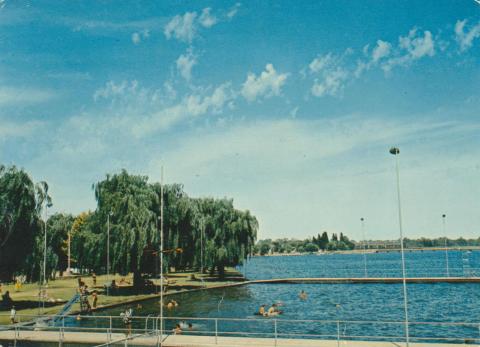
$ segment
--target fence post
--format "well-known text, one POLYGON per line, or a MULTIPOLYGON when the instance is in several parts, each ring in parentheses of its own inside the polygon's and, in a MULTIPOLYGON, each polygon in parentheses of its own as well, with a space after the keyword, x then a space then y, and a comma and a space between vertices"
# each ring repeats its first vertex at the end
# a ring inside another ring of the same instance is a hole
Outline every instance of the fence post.
POLYGON ((274 319, 274 345, 277 346, 277 319, 274 319))
POLYGON ((215 318, 215 344, 218 344, 218 318, 215 318))
POLYGON ((480 345, 480 324, 478 325, 479 337, 479 341, 478 341, 480 345))
POLYGON ((107 336, 108 340, 109 343, 112 339, 112 316, 110 316, 109 319, 109 327, 107 336))
POLYGON ((337 320, 337 347, 341 346, 340 345, 340 321, 337 320))

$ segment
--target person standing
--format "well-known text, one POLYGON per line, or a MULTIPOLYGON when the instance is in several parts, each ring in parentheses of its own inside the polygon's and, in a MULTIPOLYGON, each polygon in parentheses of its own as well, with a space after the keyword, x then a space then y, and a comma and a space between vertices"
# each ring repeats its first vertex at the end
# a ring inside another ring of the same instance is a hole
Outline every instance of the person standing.
POLYGON ((96 274, 93 272, 92 275, 93 286, 96 286, 97 280, 96 274))
POLYGON ((131 336, 132 322, 132 318, 133 312, 131 308, 127 308, 124 312, 119 315, 122 317, 125 327, 127 331, 127 336, 131 336))
POLYGON ((96 290, 94 290, 92 294, 93 301, 92 303, 92 307, 95 309, 97 306, 98 295, 96 290))
POLYGON ((10 318, 11 324, 15 324, 16 322, 16 313, 15 306, 12 306, 10 312, 10 318))

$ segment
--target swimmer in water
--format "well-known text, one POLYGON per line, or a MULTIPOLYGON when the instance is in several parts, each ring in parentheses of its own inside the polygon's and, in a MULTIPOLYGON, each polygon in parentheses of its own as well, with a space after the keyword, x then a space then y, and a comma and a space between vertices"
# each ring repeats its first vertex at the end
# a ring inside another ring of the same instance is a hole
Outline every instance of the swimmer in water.
POLYGON ((265 307, 266 305, 264 304, 262 305, 261 305, 258 312, 260 316, 261 315, 264 316, 265 314, 265 307))
POLYGON ((303 290, 302 290, 299 295, 299 298, 302 300, 306 300, 308 297, 307 293, 303 290))
POLYGON ((182 330, 179 324, 176 324, 175 329, 174 327, 173 332, 175 335, 183 333, 182 332, 182 330))
POLYGON ((270 316, 274 316, 278 314, 279 313, 277 308, 277 304, 274 303, 268 310, 267 315, 270 316))

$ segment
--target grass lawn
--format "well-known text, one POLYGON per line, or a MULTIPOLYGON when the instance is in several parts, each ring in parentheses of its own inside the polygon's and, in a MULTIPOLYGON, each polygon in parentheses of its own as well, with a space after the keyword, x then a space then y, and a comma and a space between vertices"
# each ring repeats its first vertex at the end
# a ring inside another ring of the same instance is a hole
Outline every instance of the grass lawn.
MULTIPOLYGON (((77 291, 78 281, 76 277, 68 277, 55 280, 48 283, 47 294, 49 301, 62 300, 62 302, 46 302, 46 308, 38 308, 38 299, 39 287, 37 283, 33 284, 24 284, 20 290, 16 293, 14 284, 3 284, 2 288, 3 294, 8 290, 12 299, 17 307, 17 315, 32 315, 43 314, 52 315, 58 313, 62 308, 65 302, 72 298, 77 291), (26 307, 21 309, 18 307, 26 307)), ((221 280, 217 277, 213 277, 207 274, 203 274, 190 272, 170 273, 167 277, 169 284, 166 293, 172 293, 204 287, 215 287, 230 284, 244 280, 241 274, 232 268, 226 270, 225 278, 221 280), (191 278, 194 273, 195 279, 191 278)), ((120 295, 110 296, 105 296, 102 289, 96 289, 99 292, 97 306, 99 310, 104 306, 151 298, 157 295, 156 293, 136 294, 122 294, 120 289, 120 295)), ((10 324, 9 311, 4 309, 0 314, 0 324, 10 324)), ((133 283, 133 274, 126 276, 110 275, 110 281, 115 278, 117 285, 122 277, 128 282, 133 283)), ((90 291, 93 290, 93 281, 91 276, 85 276, 81 278, 88 286, 90 291)), ((107 281, 107 275, 97 275, 97 286, 103 286, 107 281)), ((77 302, 72 308, 72 312, 81 310, 77 302)), ((151 279, 156 285, 160 286, 160 279, 151 279)), ((21 321, 30 320, 28 317, 18 317, 21 321)), ((89 301, 93 301, 90 296, 89 301)))

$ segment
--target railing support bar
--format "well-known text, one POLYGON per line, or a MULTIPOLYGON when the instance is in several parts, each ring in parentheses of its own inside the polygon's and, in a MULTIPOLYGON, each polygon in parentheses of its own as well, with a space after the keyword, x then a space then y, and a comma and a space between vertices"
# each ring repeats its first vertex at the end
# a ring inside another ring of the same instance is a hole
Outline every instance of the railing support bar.
POLYGON ((218 318, 215 318, 215 344, 218 344, 218 318))
POLYGON ((276 347, 277 345, 277 337, 278 339, 277 332, 277 319, 275 319, 274 322, 274 346, 276 347))
POLYGON ((337 320, 337 347, 341 346, 340 345, 340 321, 337 320))

